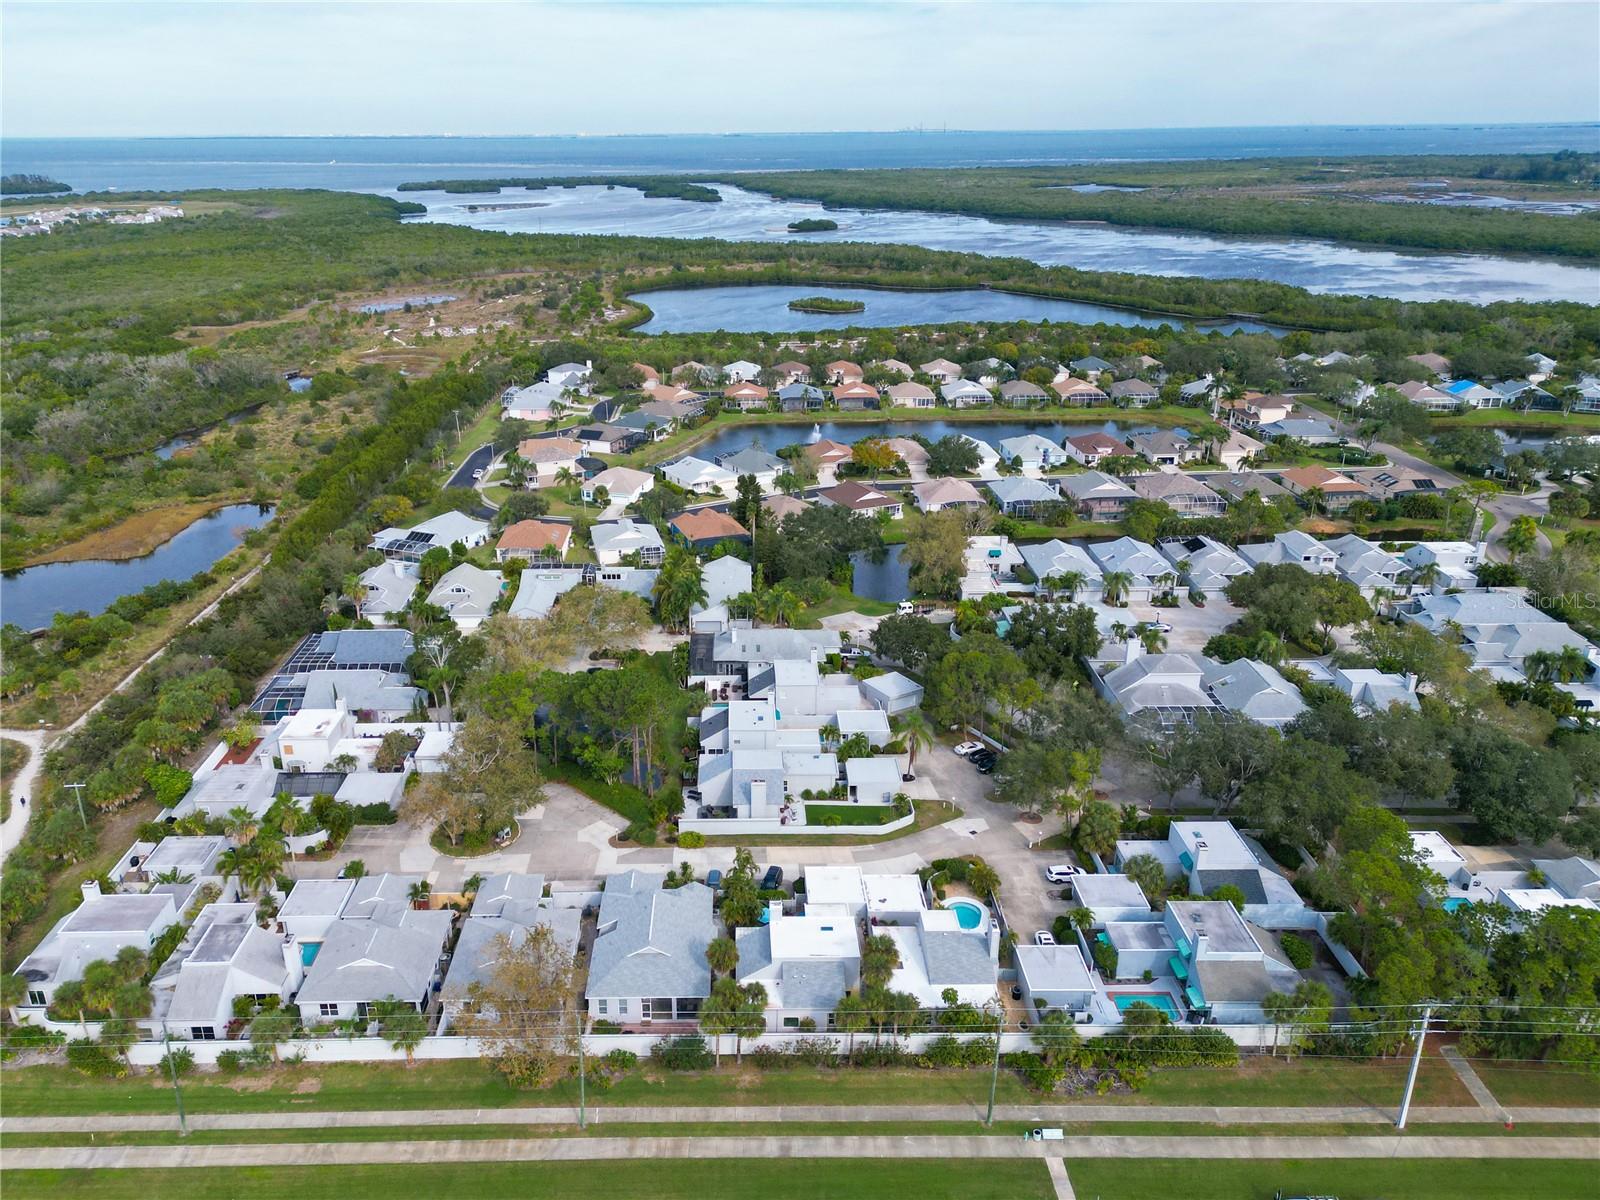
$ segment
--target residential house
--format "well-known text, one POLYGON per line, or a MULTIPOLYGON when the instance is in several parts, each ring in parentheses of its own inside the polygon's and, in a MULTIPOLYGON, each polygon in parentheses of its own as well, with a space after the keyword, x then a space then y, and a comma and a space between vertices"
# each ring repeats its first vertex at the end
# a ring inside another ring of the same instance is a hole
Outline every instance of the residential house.
POLYGON ((565 559, 571 544, 572 526, 548 520, 528 519, 510 524, 503 530, 495 549, 496 561, 503 563, 514 560, 526 560, 536 564, 550 561, 559 562, 565 559))
POLYGON ((981 914, 977 928, 964 928, 961 921, 962 914, 951 908, 928 909, 921 906, 901 924, 880 925, 876 931, 894 939, 900 961, 888 984, 890 991, 912 994, 920 1008, 943 1008, 947 989, 955 991, 957 1001, 982 1008, 995 1002, 1000 934, 994 919, 986 911, 981 914))
POLYGON ((1179 397, 1181 402, 1192 403, 1214 397, 1226 389, 1224 385, 1215 380, 1213 376, 1208 373, 1197 379, 1179 385, 1179 397))
POLYGON ((736 494, 737 474, 720 465, 691 455, 665 465, 661 469, 662 476, 673 484, 694 495, 732 497, 736 494))
POLYGON ((766 990, 768 1026, 773 1031, 798 1029, 802 1021, 810 1020, 819 1029, 831 1028, 833 1013, 842 997, 860 985, 860 946, 857 920, 847 907, 807 903, 802 914, 787 914, 783 901, 769 901, 766 922, 734 931, 738 950, 737 980, 741 985, 758 984, 766 990))
POLYGON ((1088 544, 1088 552, 1100 566, 1102 574, 1123 573, 1130 577, 1123 599, 1146 601, 1152 596, 1167 589, 1167 581, 1176 581, 1177 575, 1171 564, 1151 546, 1130 537, 1124 536, 1108 542, 1088 544))
POLYGON ((1072 406, 1092 406, 1108 402, 1108 396, 1102 389, 1085 379, 1074 378, 1070 377, 1053 382, 1051 387, 1063 403, 1072 406))
POLYGON ((965 480, 950 478, 937 478, 913 485, 911 489, 917 509, 925 513, 937 512, 947 508, 976 509, 983 505, 982 496, 973 484, 965 480))
POLYGON ((1111 383, 1105 389, 1106 394, 1111 401, 1121 407, 1144 408, 1159 402, 1160 397, 1159 388, 1141 379, 1134 378, 1111 383))
POLYGON ((946 385, 960 380, 962 376, 960 365, 949 360, 940 358, 923 363, 918 367, 918 371, 937 385, 946 385))
POLYGON ((458 543, 468 550, 478 547, 487 540, 490 526, 486 522, 451 510, 409 528, 388 528, 381 530, 373 536, 371 548, 377 550, 387 558, 398 562, 417 563, 430 548, 441 547, 448 550, 458 543))
POLYGON ((733 684, 742 687, 780 661, 817 662, 839 652, 843 640, 835 630, 806 630, 755 628, 746 623, 734 623, 731 628, 713 633, 691 634, 688 687, 709 684, 714 687, 733 684))
POLYGON ((888 716, 896 716, 921 706, 924 693, 922 686, 909 678, 897 672, 887 672, 861 681, 859 690, 863 700, 888 716))
POLYGON ((1238 472, 1246 461, 1265 450, 1265 444, 1236 429, 1228 429, 1226 437, 1219 442, 1213 442, 1211 451, 1217 462, 1230 471, 1238 472))
POLYGON ((835 469, 839 464, 854 459, 852 446, 822 437, 817 442, 806 445, 802 453, 812 466, 821 482, 831 482, 835 477, 835 469))
POLYGON ((1305 418, 1288 418, 1257 426, 1255 431, 1269 440, 1278 439, 1287 439, 1300 442, 1310 446, 1340 444, 1346 440, 1330 423, 1322 420, 1305 418))
POLYGON ((710 995, 711 979, 705 956, 706 947, 716 935, 712 890, 697 882, 666 890, 662 877, 632 870, 608 877, 600 904, 585 993, 590 1018, 648 1027, 657 1022, 697 1025, 702 1004, 710 995))
POLYGON ((1565 624, 1532 604, 1516 589, 1492 589, 1484 591, 1422 595, 1400 612, 1401 619, 1411 621, 1432 632, 1458 634, 1475 667, 1488 671, 1494 678, 1515 681, 1525 678, 1524 663, 1528 655, 1540 651, 1558 654, 1570 646, 1593 663, 1595 651, 1589 642, 1565 624))
POLYGON ((1325 678, 1319 677, 1319 673, 1311 672, 1313 681, 1333 687, 1351 699, 1355 712, 1365 715, 1382 712, 1395 704, 1414 709, 1419 707, 1416 676, 1364 668, 1329 667, 1324 669, 1325 678))
POLYGON ((565 389, 560 385, 546 380, 523 387, 509 387, 501 394, 502 419, 544 422, 556 418, 565 389))
POLYGON ((1279 474, 1279 480, 1290 493, 1303 500, 1307 500, 1307 494, 1315 492, 1321 496, 1321 505, 1329 512, 1343 512, 1353 502, 1370 498, 1367 489, 1352 478, 1320 465, 1284 469, 1279 474))
POLYGON ((1298 530, 1291 530, 1274 535, 1272 542, 1241 545, 1237 548, 1240 555, 1255 566, 1294 564, 1313 574, 1331 574, 1336 571, 1338 554, 1310 536, 1298 530))
POLYGON ((630 365, 638 374, 641 388, 647 388, 661 384, 661 377, 659 371, 654 367, 641 362, 636 362, 630 365))
POLYGON ((935 393, 925 385, 912 381, 906 381, 890 385, 883 391, 892 407, 919 408, 933 408, 936 403, 935 393))
POLYGON ((1195 517, 1220 515, 1226 511, 1227 501, 1196 478, 1176 473, 1154 472, 1133 477, 1131 488, 1137 497, 1167 504, 1180 516, 1195 517))
POLYGON ((631 428, 609 424, 584 425, 574 431, 574 438, 583 448, 584 455, 611 454, 625 453, 646 441, 646 434, 631 428))
POLYGON ((705 385, 715 383, 720 377, 720 371, 716 368, 695 360, 690 360, 674 367, 671 372, 671 377, 674 382, 696 385, 705 385))
POLYGON ((1102 586, 1102 569, 1080 546, 1056 538, 1046 542, 1020 545, 1018 549, 1025 564, 1034 577, 1042 595, 1062 590, 1074 601, 1079 596, 1098 596, 1102 586), (1073 586, 1067 588, 1063 580, 1073 581, 1073 586))
POLYGON ((1032 518, 1041 508, 1062 503, 1061 493, 1053 486, 1040 480, 1020 476, 994 479, 987 481, 986 485, 1000 511, 1007 515, 1024 518, 1032 518))
POLYGON ((1049 402, 1049 396, 1039 385, 1023 380, 1010 380, 999 384, 998 388, 1000 404, 1010 407, 1036 407, 1049 402))
POLYGON ((392 625, 396 616, 405 610, 420 582, 415 564, 393 559, 386 560, 364 571, 359 578, 357 614, 377 625, 392 625))
POLYGON ((824 408, 827 398, 826 394, 821 388, 803 383, 793 383, 778 389, 777 395, 781 412, 818 411, 824 408))
POLYGON ((1373 497, 1385 500, 1420 494, 1440 494, 1447 490, 1440 479, 1432 475, 1403 466, 1392 466, 1369 471, 1352 471, 1347 474, 1362 483, 1373 497))
POLYGON ((1579 379, 1573 389, 1575 396, 1573 411, 1584 413, 1600 412, 1600 378, 1593 375, 1585 375, 1579 379))
POLYGON ((802 384, 810 381, 810 369, 806 364, 793 360, 787 360, 773 365, 772 376, 775 385, 782 389, 794 384, 802 384))
POLYGON ((706 400, 698 393, 688 388, 675 384, 659 384, 642 389, 644 395, 648 397, 647 404, 640 407, 645 409, 650 405, 671 406, 671 415, 680 420, 683 416, 693 417, 703 414, 706 400))
POLYGON ((899 519, 903 514, 903 501, 898 493, 890 494, 865 484, 851 480, 819 491, 815 498, 817 503, 824 506, 846 508, 858 513, 873 515, 884 514, 893 519, 899 519))
POLYGON ((1196 535, 1191 537, 1166 539, 1158 543, 1159 552, 1170 562, 1190 589, 1210 595, 1222 594, 1230 581, 1253 570, 1253 566, 1233 549, 1207 535, 1196 535))
POLYGON ((1203 1014, 1216 1023, 1258 1023, 1264 1020, 1262 1003, 1273 991, 1291 992, 1300 980, 1299 974, 1288 962, 1264 951, 1244 917, 1229 901, 1172 901, 1167 906, 1162 918, 1178 950, 1172 972, 1184 987, 1184 997, 1191 1012, 1203 1014))
POLYGON ((421 910, 408 906, 397 911, 390 901, 382 912, 345 914, 332 922, 309 964, 295 1001, 306 1027, 339 1020, 367 1020, 385 1002, 396 1002, 426 1013, 442 980, 454 915, 448 910, 421 910))
POLYGON ((736 479, 748 476, 753 477, 762 492, 767 493, 776 490, 776 478, 789 470, 789 465, 785 460, 754 444, 738 451, 719 456, 716 460, 717 465, 734 474, 736 479))
POLYGON ((1296 406, 1289 397, 1256 393, 1248 393, 1241 398, 1224 402, 1219 407, 1224 418, 1235 427, 1252 430, 1291 418, 1296 406))
POLYGON ((1205 451, 1203 445, 1169 430, 1158 430, 1150 432, 1131 435, 1128 443, 1136 453, 1156 466, 1177 467, 1185 463, 1199 460, 1205 451))
MULTIPOLYGON (((1131 660, 1124 663, 1092 664, 1095 688, 1104 699, 1121 709, 1128 719, 1138 717, 1165 727, 1192 722, 1196 713, 1216 711, 1220 707, 1205 686, 1203 667, 1197 659, 1189 655, 1172 653, 1146 654, 1136 653, 1131 660)), ((1136 651, 1138 643, 1129 643, 1130 652, 1136 651)))
POLYGON ((1475 408, 1494 408, 1503 406, 1503 398, 1491 389, 1475 381, 1468 379, 1457 379, 1441 385, 1441 390, 1453 396, 1459 404, 1475 408))
POLYGON ((583 473, 578 460, 591 452, 585 444, 567 436, 526 439, 518 445, 518 456, 528 464, 527 487, 538 488, 554 485, 564 472, 580 478, 583 473))
POLYGON ((751 382, 759 378, 762 370, 760 365, 746 360, 737 360, 722 366, 722 378, 735 384, 751 382))
POLYGON ((900 376, 903 380, 911 380, 916 371, 910 364, 894 358, 888 358, 876 364, 878 370, 886 374, 892 374, 900 376))
POLYGON ((832 397, 836 406, 842 411, 860 411, 879 408, 879 392, 874 386, 861 381, 837 386, 833 389, 832 397))
POLYGON ((987 442, 965 433, 952 435, 971 446, 978 456, 977 474, 987 477, 997 471, 1000 461, 999 452, 987 442))
POLYGON ((1436 353, 1422 353, 1407 356, 1407 360, 1415 363, 1423 367, 1437 377, 1442 378, 1448 377, 1451 370, 1451 363, 1449 359, 1436 353))
POLYGON ((956 409, 986 406, 993 403, 993 397, 989 390, 976 382, 963 379, 959 379, 954 382, 943 384, 940 388, 941 397, 945 405, 956 409))
POLYGON ((1154 921, 1153 911, 1140 886, 1126 874, 1119 871, 1100 870, 1094 873, 1081 873, 1071 877, 1070 886, 1074 897, 1080 906, 1091 912, 1092 928, 1104 929, 1109 924, 1126 921, 1154 921))
MULTIPOLYGON (((508 616, 526 620, 540 620, 551 614, 559 598, 584 583, 584 572, 572 570, 528 569, 520 571, 517 590, 506 610, 508 616)), ((653 577, 656 572, 642 572, 653 577)))
POLYGON ((602 489, 609 504, 627 506, 637 503, 640 498, 654 487, 654 478, 650 473, 626 467, 610 467, 583 481, 581 492, 585 503, 596 503, 602 489))
MULTIPOLYGON (((443 610, 461 631, 470 632, 478 628, 490 615, 504 588, 504 583, 499 572, 486 570, 469 563, 461 563, 444 574, 429 593, 427 603, 443 610)), ((501 546, 497 547, 497 557, 505 544, 503 537, 501 546)))
POLYGON ((733 555, 723 555, 704 564, 702 571, 702 585, 706 594, 705 603, 693 606, 696 628, 701 624, 701 619, 706 613, 715 614, 721 623, 716 627, 725 629, 727 621, 726 604, 734 598, 753 590, 753 574, 751 564, 733 555))
POLYGON ((1270 862, 1258 856, 1229 820, 1182 820, 1171 822, 1164 840, 1117 840, 1113 860, 1117 871, 1124 871, 1132 858, 1144 855, 1158 860, 1170 880, 1180 883, 1192 896, 1207 896, 1219 887, 1230 883, 1245 895, 1245 917, 1252 920, 1271 920, 1270 908, 1301 910, 1305 908, 1293 886, 1270 862))
POLYGON ((93 962, 112 959, 127 946, 148 954, 164 931, 180 919, 172 892, 159 885, 156 890, 144 894, 102 893, 98 880, 90 879, 81 885, 79 905, 57 921, 36 947, 21 962, 14 973, 25 982, 25 994, 12 1011, 19 1020, 41 1019, 60 986, 81 979, 85 968, 93 962))
POLYGON ((1134 452, 1131 446, 1109 434, 1097 431, 1093 433, 1066 438, 1064 448, 1070 458, 1088 467, 1095 467, 1106 457, 1132 457, 1134 452))
POLYGON ((478 886, 469 915, 462 925, 441 993, 440 1035, 447 1033, 453 1020, 467 1007, 473 985, 491 983, 498 954, 505 943, 516 948, 539 927, 549 928, 555 944, 577 959, 580 952, 582 909, 558 904, 546 895, 543 875, 501 872, 488 877, 478 886))
POLYGON ((1410 579, 1429 579, 1433 588, 1475 588, 1477 584, 1477 569, 1483 560, 1483 545, 1463 541, 1413 542, 1399 554, 1407 566, 1410 579))
POLYGON ((1001 440, 998 447, 1003 458, 1025 473, 1041 473, 1061 466, 1068 458, 1066 451, 1058 444, 1038 434, 1029 433, 1001 440))
POLYGON ((1349 534, 1329 539, 1323 545, 1337 555, 1336 571, 1341 577, 1357 586, 1366 597, 1371 598, 1379 591, 1393 592, 1400 589, 1401 580, 1409 574, 1409 568, 1403 559, 1354 534, 1349 534))
POLYGON ((921 443, 905 437, 891 437, 884 440, 884 444, 909 468, 925 468, 930 460, 929 452, 921 443))
POLYGON ((770 395, 766 388, 752 382, 733 384, 724 390, 723 395, 726 405, 744 412, 764 411, 769 407, 770 395))
POLYGON ((825 365, 826 382, 835 386, 845 385, 862 382, 864 378, 864 372, 859 365, 847 360, 836 360, 825 365))
POLYGON ((637 565, 643 567, 657 566, 664 560, 665 548, 660 534, 653 524, 622 517, 619 521, 594 524, 590 531, 591 541, 598 563, 604 566, 618 566, 628 556, 637 555, 637 565))
POLYGON ((780 494, 765 496, 762 501, 762 509, 771 519, 774 524, 779 524, 788 517, 805 511, 811 507, 809 503, 796 497, 780 494))
POLYGON ((1463 404, 1458 397, 1433 385, 1409 380, 1394 389, 1412 403, 1428 411, 1444 413, 1452 412, 1463 404))
POLYGON ((587 393, 593 369, 592 362, 579 363, 573 362, 565 362, 547 369, 546 374, 547 381, 566 390, 587 393))
POLYGON ((900 768, 897 759, 886 757, 859 757, 850 759, 842 764, 846 782, 846 795, 851 803, 878 806, 891 805, 902 784, 900 768))
POLYGON ((1052 1010, 1076 1014, 1088 1010, 1097 990, 1093 976, 1084 959, 1082 950, 1076 945, 1058 945, 1040 946, 1020 942, 1014 947, 1013 956, 1026 1012, 1041 1015, 1052 1010))
POLYGON ((1269 501, 1276 497, 1289 495, 1287 490, 1267 476, 1257 471, 1236 471, 1228 474, 1212 473, 1205 478, 1207 485, 1231 501, 1242 500, 1253 493, 1262 501, 1269 501))
POLYGON ((1493 385, 1492 389, 1500 399, 1500 404, 1491 407, 1551 408, 1559 407, 1553 396, 1526 378, 1502 381, 1493 385))
POLYGON ((299 988, 304 974, 302 955, 292 939, 258 926, 255 903, 211 903, 202 908, 183 940, 151 980, 151 1019, 155 1028, 178 1040, 209 1041, 227 1038, 234 1015, 234 1002, 241 996, 257 1003, 287 1003, 299 988))
POLYGON ((1287 680, 1272 665, 1247 659, 1224 663, 1202 658, 1202 679, 1206 689, 1220 707, 1257 723, 1281 729, 1306 709, 1299 689, 1287 680))
POLYGON ((1120 480, 1104 472, 1093 470, 1066 476, 1058 481, 1063 499, 1074 507, 1079 514, 1093 521, 1108 522, 1120 520, 1133 500, 1137 499, 1137 493, 1120 480))
POLYGON ((751 535, 740 523, 728 515, 710 508, 703 508, 682 513, 669 520, 669 527, 689 548, 697 550, 708 550, 725 540, 749 545, 751 535))
POLYGON ((1530 366, 1528 378, 1535 384, 1541 383, 1557 372, 1558 362, 1550 356, 1536 352, 1526 356, 1525 360, 1530 366))

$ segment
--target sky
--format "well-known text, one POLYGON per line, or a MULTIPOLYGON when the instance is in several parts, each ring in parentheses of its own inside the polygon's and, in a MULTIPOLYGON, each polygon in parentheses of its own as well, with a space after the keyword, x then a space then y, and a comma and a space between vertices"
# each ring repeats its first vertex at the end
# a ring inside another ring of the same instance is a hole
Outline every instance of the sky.
POLYGON ((17 3, 0 1, 0 127, 9 137, 290 135, 712 133, 934 128, 1009 130, 1125 129, 1256 125, 1588 121, 1600 120, 1600 4, 1375 0, 1369 3, 1254 2, 1096 3, 436 3, 17 3))

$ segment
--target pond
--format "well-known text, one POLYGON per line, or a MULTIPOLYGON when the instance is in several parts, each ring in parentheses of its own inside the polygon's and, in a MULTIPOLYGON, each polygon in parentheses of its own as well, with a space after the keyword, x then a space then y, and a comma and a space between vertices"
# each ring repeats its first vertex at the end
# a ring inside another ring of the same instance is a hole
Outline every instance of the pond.
POLYGON ((1498 300, 1575 300, 1591 304, 1600 290, 1600 269, 1566 262, 1485 255, 1404 252, 1306 239, 1231 237, 1076 222, 1024 222, 905 210, 825 209, 818 203, 778 199, 719 183, 720 204, 669 198, 648 199, 634 188, 593 186, 528 191, 509 188, 494 196, 464 196, 435 192, 386 192, 397 199, 423 203, 429 211, 415 219, 498 231, 731 240, 894 243, 1031 260, 1040 264, 1139 274, 1273 280, 1320 293, 1371 294, 1409 300, 1451 299, 1483 304, 1498 300), (836 232, 790 233, 788 224, 809 217, 825 217, 839 223, 836 232), (525 201, 537 207, 503 207, 525 201))
POLYGON ((872 420, 775 423, 729 426, 685 453, 708 460, 755 445, 770 452, 798 443, 813 443, 824 438, 848 444, 872 437, 907 437, 917 433, 933 443, 950 434, 964 433, 995 446, 1003 439, 1035 433, 1059 443, 1067 437, 1101 431, 1119 437, 1152 430, 1157 427, 1133 419, 1077 421, 1047 420, 872 420))
POLYGON ((43 564, 0 576, 0 621, 30 630, 50 625, 56 613, 86 612, 97 616, 118 598, 166 580, 184 580, 209 567, 240 544, 246 532, 265 524, 272 518, 272 507, 235 503, 199 518, 145 557, 123 560, 89 560, 43 564))
POLYGON ((853 569, 851 591, 862 598, 891 603, 896 603, 910 597, 909 564, 902 561, 903 545, 896 544, 878 550, 858 551, 851 555, 853 569))
POLYGON ((1232 334, 1236 332, 1269 333, 1282 337, 1286 329, 1253 321, 1195 322, 1091 303, 1045 298, 988 289, 905 291, 824 285, 802 286, 757 285, 655 290, 628 297, 650 307, 653 317, 635 329, 646 334, 705 332, 783 332, 987 321, 1045 321, 1157 328, 1166 325, 1232 334), (862 302, 865 310, 845 313, 799 312, 788 308, 792 301, 821 294, 833 299, 862 302))

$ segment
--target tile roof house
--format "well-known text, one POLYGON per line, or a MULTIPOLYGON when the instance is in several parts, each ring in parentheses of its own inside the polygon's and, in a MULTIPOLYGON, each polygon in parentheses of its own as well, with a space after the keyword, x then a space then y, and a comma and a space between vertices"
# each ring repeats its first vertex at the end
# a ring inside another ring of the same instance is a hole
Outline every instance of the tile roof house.
POLYGON ((630 365, 637 372, 643 386, 647 387, 659 384, 660 380, 660 373, 656 368, 641 362, 636 362, 630 365))
POLYGON ((1058 481, 1064 500, 1074 505, 1077 512, 1091 520, 1108 522, 1121 519, 1130 503, 1137 498, 1137 493, 1120 480, 1101 471, 1092 470, 1066 476, 1058 481))
POLYGON ((955 408, 966 408, 993 404, 993 397, 987 388, 973 381, 959 379, 953 382, 943 384, 940 388, 941 398, 946 405, 955 408))
POLYGON ((762 509, 777 523, 790 516, 806 511, 812 506, 802 499, 783 494, 765 496, 762 501, 762 509))
POLYGON ((765 410, 769 404, 769 393, 766 388, 752 382, 745 382, 732 385, 723 391, 723 399, 731 406, 747 412, 765 410))
POLYGON ((1226 500, 1197 479, 1178 473, 1153 472, 1134 476, 1131 487, 1139 498, 1165 503, 1181 516, 1210 516, 1222 514, 1227 508, 1226 500))
POLYGON ((1319 465, 1285 469, 1279 475, 1280 482, 1294 495, 1302 497, 1314 489, 1320 492, 1328 511, 1342 511, 1355 501, 1370 498, 1369 490, 1354 479, 1319 465))
POLYGON ((885 513, 891 518, 898 519, 903 515, 903 501, 899 495, 887 493, 856 481, 848 481, 822 490, 815 495, 816 502, 824 506, 846 508, 853 511, 872 514, 885 513))
POLYGON ((1263 443, 1236 429, 1229 429, 1225 438, 1219 442, 1213 442, 1213 453, 1217 462, 1231 471, 1238 471, 1245 461, 1262 452, 1266 448, 1263 443))
POLYGON ((537 519, 527 519, 509 524, 502 532, 495 549, 496 560, 502 563, 516 559, 528 560, 553 558, 558 561, 564 559, 570 547, 572 532, 572 525, 537 519))
POLYGON ((1421 353, 1407 356, 1407 360, 1418 364, 1439 377, 1447 376, 1451 369, 1451 363, 1449 359, 1441 355, 1433 353, 1421 353))
POLYGON ((864 378, 864 373, 861 367, 857 364, 848 360, 836 360, 826 364, 824 368, 827 382, 834 385, 841 385, 861 382, 864 378))
POLYGON ((1462 402, 1459 398, 1435 386, 1415 381, 1408 381, 1399 385, 1395 390, 1414 404, 1433 412, 1453 412, 1462 402))
POLYGON ((668 524, 675 534, 693 549, 708 549, 723 541, 729 540, 748 544, 750 540, 749 532, 737 521, 730 516, 710 508, 703 508, 682 513, 672 518, 668 524))
POLYGON ((947 359, 937 358, 919 365, 918 372, 940 385, 954 382, 961 378, 961 366, 947 359))
POLYGON ((1064 447, 1068 455, 1085 466, 1094 467, 1105 457, 1131 457, 1134 453, 1132 447, 1110 434, 1098 431, 1093 433, 1071 437, 1065 440, 1064 447))
POLYGON ((1055 382, 1050 385, 1064 404, 1079 406, 1089 406, 1108 402, 1108 395, 1096 385, 1084 379, 1067 378, 1055 382))
POLYGON ((910 380, 916 371, 910 364, 898 359, 890 358, 881 361, 875 365, 881 372, 898 375, 903 379, 910 380))
POLYGON ((982 506, 984 502, 977 488, 967 480, 951 478, 938 478, 915 484, 911 488, 917 508, 924 513, 936 512, 948 508, 976 509, 982 506))
POLYGON ((731 498, 735 494, 737 485, 737 474, 716 463, 691 455, 661 467, 661 475, 675 485, 697 496, 723 496, 731 498))
POLYGON ((737 978, 740 984, 758 983, 766 990, 769 1030, 796 1029, 808 1017, 825 1030, 840 999, 860 984, 860 949, 857 920, 848 907, 807 903, 802 914, 785 913, 783 901, 769 901, 767 922, 735 931, 738 954, 737 978))
POLYGON ((598 523, 591 527, 590 536, 597 560, 601 565, 612 566, 619 565, 624 557, 631 554, 638 554, 638 564, 645 567, 659 565, 664 558, 665 547, 660 534, 654 525, 625 518, 615 522, 598 523))
POLYGON ((922 408, 933 408, 936 403, 935 393, 925 385, 910 381, 891 384, 883 391, 893 407, 922 408))
POLYGON ((1011 407, 1034 407, 1047 403, 1050 397, 1042 388, 1035 384, 1024 380, 1009 380, 998 385, 999 403, 1011 407))
POLYGON ((1026 517, 1034 515, 1040 507, 1060 503, 1062 499, 1060 492, 1053 486, 1040 480, 1020 476, 999 478, 987 481, 986 486, 994 498, 997 507, 1007 515, 1026 517))
POLYGON ((793 360, 787 360, 774 365, 772 369, 773 380, 783 387, 793 384, 809 382, 810 377, 810 368, 804 363, 793 360))
POLYGON ((1235 471, 1227 474, 1209 473, 1206 480, 1207 485, 1230 500, 1241 500, 1254 492, 1260 500, 1269 501, 1277 496, 1288 496, 1287 490, 1264 474, 1258 471, 1235 471))
POLYGON ((905 437, 891 437, 884 440, 884 445, 894 452, 897 457, 909 467, 925 467, 929 461, 929 452, 921 443, 905 437))
POLYGON ((443 610, 461 631, 468 632, 477 629, 488 617, 504 589, 504 582, 499 572, 486 570, 469 563, 461 563, 442 575, 427 597, 427 603, 443 610))
POLYGON ((1111 383, 1106 387, 1105 392, 1111 401, 1120 406, 1136 408, 1144 408, 1158 402, 1160 397, 1159 389, 1144 380, 1135 378, 1111 383))
POLYGON ((529 478, 530 485, 537 487, 550 486, 563 469, 581 475, 578 460, 588 454, 589 450, 583 443, 566 436, 526 439, 518 445, 518 455, 532 468, 529 478))
POLYGON ((875 387, 862 381, 857 381, 837 386, 832 390, 832 398, 840 411, 859 411, 879 407, 879 393, 875 387))
POLYGON ((608 878, 602 895, 585 992, 590 1017, 632 1024, 679 1021, 697 1022, 701 1005, 710 994, 711 979, 705 956, 706 945, 717 935, 712 913, 713 892, 700 882, 673 889, 664 889, 662 877, 631 870, 608 878))

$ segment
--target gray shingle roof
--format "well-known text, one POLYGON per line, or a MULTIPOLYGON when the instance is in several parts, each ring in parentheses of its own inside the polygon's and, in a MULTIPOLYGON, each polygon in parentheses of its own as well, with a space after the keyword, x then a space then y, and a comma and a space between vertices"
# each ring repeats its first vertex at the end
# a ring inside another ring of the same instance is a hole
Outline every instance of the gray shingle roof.
POLYGON ((928 979, 931 984, 940 985, 989 984, 995 980, 995 964, 989 956, 984 936, 972 933, 923 930, 922 941, 928 979))
POLYGON ((586 995, 594 997, 707 997, 710 992, 710 972, 705 960, 705 948, 714 935, 711 890, 696 882, 671 890, 663 890, 661 877, 631 871, 609 878, 599 913, 600 933, 594 943, 586 995))

